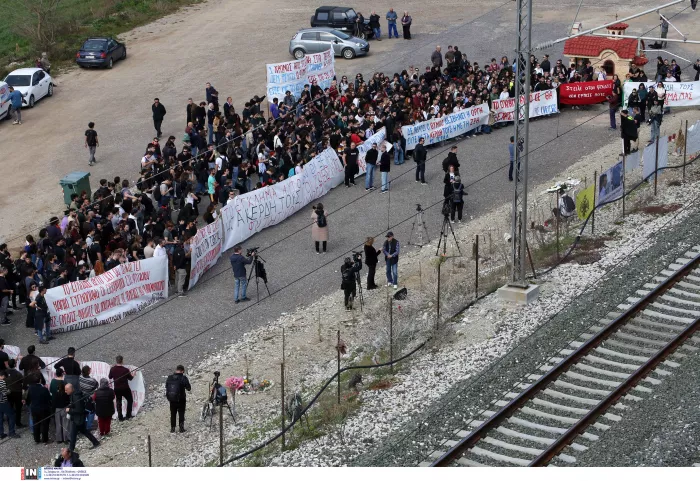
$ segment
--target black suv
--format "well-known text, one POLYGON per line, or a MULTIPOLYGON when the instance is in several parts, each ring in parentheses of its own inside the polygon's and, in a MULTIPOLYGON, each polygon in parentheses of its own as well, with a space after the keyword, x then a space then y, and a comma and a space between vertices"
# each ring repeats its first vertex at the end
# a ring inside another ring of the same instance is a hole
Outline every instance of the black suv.
POLYGON ((353 8, 347 7, 322 6, 316 9, 315 15, 311 17, 311 27, 329 27, 366 40, 373 37, 373 31, 369 26, 369 20, 365 18, 360 33, 356 29, 358 16, 353 8))

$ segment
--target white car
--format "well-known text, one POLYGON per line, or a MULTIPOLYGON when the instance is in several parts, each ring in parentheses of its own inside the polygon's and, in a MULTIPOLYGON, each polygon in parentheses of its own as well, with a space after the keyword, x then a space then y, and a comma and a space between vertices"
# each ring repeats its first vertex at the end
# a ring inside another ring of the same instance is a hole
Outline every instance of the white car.
POLYGON ((9 86, 4 82, 0 81, 0 120, 2 120, 9 116, 10 109, 10 105, 8 100, 9 96, 9 86))
POLYGON ((27 106, 33 108, 36 102, 46 96, 53 96, 54 85, 51 76, 46 72, 39 68, 22 68, 11 72, 3 81, 13 87, 24 95, 23 106, 27 106))

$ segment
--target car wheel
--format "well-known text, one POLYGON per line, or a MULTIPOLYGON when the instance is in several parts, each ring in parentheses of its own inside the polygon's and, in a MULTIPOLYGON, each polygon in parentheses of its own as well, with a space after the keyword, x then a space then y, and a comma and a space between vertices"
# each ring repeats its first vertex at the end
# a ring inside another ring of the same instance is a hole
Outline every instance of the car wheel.
POLYGON ((342 54, 345 59, 351 59, 355 57, 355 53, 353 49, 349 48, 345 48, 344 50, 343 48, 342 54))
POLYGON ((51 97, 53 94, 53 85, 51 82, 49 85, 47 96, 51 97))
POLYGON ((293 54, 296 59, 301 59, 304 57, 305 53, 302 49, 298 48, 293 51, 293 54))
POLYGON ((113 60, 110 56, 109 61, 107 67, 108 69, 112 69, 113 67, 113 60))
POLYGON ((33 108, 35 105, 35 98, 33 94, 32 94, 29 99, 29 100, 28 104, 29 108, 33 108))
POLYGON ((127 55, 127 51, 125 47, 123 50, 123 53, 121 57, 122 60, 126 59, 127 55))

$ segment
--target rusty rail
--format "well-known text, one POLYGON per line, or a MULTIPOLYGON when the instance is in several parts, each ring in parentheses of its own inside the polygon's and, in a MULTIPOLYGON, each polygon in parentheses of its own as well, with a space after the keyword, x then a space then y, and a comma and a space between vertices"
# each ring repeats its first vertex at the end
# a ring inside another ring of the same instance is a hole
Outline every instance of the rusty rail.
MULTIPOLYGON (((511 401, 431 464, 431 467, 442 467, 449 466, 470 449, 490 431, 501 425, 528 402, 594 349, 686 276, 700 264, 700 253, 669 278, 615 319, 511 401)), ((581 432, 631 388, 635 386, 653 367, 649 367, 653 361, 657 360, 655 366, 676 349, 700 327, 697 319, 666 346, 643 365, 596 407, 573 426, 531 463, 531 466, 544 466, 574 440, 581 432)))

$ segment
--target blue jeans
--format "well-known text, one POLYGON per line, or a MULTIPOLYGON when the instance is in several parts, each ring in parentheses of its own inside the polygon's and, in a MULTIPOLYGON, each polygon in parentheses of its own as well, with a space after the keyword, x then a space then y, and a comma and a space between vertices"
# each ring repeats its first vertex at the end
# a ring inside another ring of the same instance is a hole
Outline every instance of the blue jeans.
POLYGON ((389 178, 389 172, 381 172, 381 191, 385 191, 389 190, 390 185, 389 178))
POLYGON ((373 187, 373 182, 374 172, 376 168, 376 165, 372 164, 366 164, 366 168, 365 185, 366 189, 373 187))
POLYGON ((8 422, 8 431, 10 435, 15 434, 15 414, 9 402, 0 403, 0 436, 4 436, 4 417, 7 416, 8 422))
POLYGON ((388 264, 387 262, 386 267, 386 271, 387 281, 389 284, 398 285, 398 263, 388 264))
POLYGON ((401 147, 401 143, 396 141, 393 145, 394 149, 394 162, 397 166, 404 163, 404 152, 401 147))
POLYGON ((388 34, 389 38, 392 38, 392 31, 395 38, 398 38, 398 32, 396 23, 389 23, 388 26, 388 34))
POLYGON ((373 28, 374 35, 377 40, 381 40, 381 28, 373 28))
POLYGON ((246 298, 246 294, 247 286, 248 282, 246 277, 236 277, 235 279, 234 296, 234 300, 241 300, 246 298), (239 295, 240 292, 240 297, 239 295))
POLYGON ((94 421, 95 415, 95 413, 91 411, 86 411, 86 428, 87 430, 91 430, 92 425, 94 421))
POLYGON ((46 319, 43 330, 41 329, 37 329, 36 331, 38 335, 40 341, 44 340, 48 341, 51 333, 50 328, 50 319, 46 319))
POLYGON ((616 114, 617 110, 613 108, 609 108, 610 122, 610 128, 616 128, 616 114))

